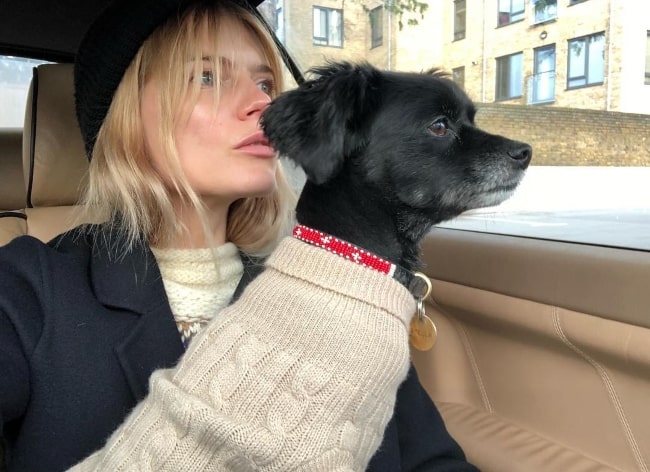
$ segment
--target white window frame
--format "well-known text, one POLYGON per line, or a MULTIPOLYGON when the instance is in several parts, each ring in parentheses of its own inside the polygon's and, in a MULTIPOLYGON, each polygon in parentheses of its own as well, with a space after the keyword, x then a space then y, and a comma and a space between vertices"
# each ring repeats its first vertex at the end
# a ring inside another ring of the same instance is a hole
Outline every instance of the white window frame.
POLYGON ((555 83, 556 57, 557 57, 555 44, 545 46, 534 49, 534 71, 533 75, 530 79, 528 97, 528 104, 552 103, 555 98, 555 83), (552 64, 548 64, 540 62, 540 54, 552 52, 552 64))
POLYGON ((495 101, 509 100, 519 98, 523 95, 523 51, 496 58, 495 101), (507 71, 502 70, 507 62, 507 71), (507 83, 502 82, 507 78, 507 83), (503 92, 507 90, 505 94, 503 92))
POLYGON ((525 8, 526 0, 498 0, 497 15, 497 23, 498 27, 506 26, 513 23, 523 20, 525 17, 525 8), (507 15, 507 21, 503 20, 507 15))
POLYGON ((604 31, 590 35, 568 40, 567 69, 567 89, 572 89, 603 84, 605 75, 605 60, 606 40, 604 31), (596 43, 595 38, 602 38, 602 47, 600 51, 593 49, 596 43), (593 64, 594 64, 594 60, 602 66, 597 72, 593 64), (576 67, 582 72, 582 75, 574 75, 576 67), (595 56, 600 52, 602 56, 601 61, 595 56), (572 62, 572 60, 582 60, 581 64, 572 62), (597 74, 594 78, 593 74, 597 74))
POLYGON ((313 44, 320 46, 343 47, 343 10, 330 8, 319 6, 313 6, 313 44))
POLYGON ((537 24, 542 23, 553 20, 557 17, 557 0, 531 0, 533 20, 533 24, 537 24), (544 8, 538 8, 538 4, 544 4, 544 8))

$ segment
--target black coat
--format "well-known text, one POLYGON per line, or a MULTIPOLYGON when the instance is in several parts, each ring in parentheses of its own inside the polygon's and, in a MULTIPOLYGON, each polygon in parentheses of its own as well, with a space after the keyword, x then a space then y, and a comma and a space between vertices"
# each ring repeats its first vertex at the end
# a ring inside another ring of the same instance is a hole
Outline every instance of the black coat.
MULTIPOLYGON (((8 471, 52 472, 66 469, 101 447, 130 411, 147 393, 149 376, 155 369, 173 366, 184 352, 154 256, 148 248, 143 247, 119 260, 109 256, 109 237, 89 234, 80 236, 64 235, 46 245, 31 237, 20 237, 0 249, 0 424, 5 442, 8 471)), ((395 412, 387 427, 384 439, 369 468, 373 471, 477 471, 464 461, 463 453, 447 432, 437 410, 422 388, 412 368, 407 379, 399 390, 395 412)), ((262 264, 244 256, 244 275, 235 296, 260 272, 262 264)))

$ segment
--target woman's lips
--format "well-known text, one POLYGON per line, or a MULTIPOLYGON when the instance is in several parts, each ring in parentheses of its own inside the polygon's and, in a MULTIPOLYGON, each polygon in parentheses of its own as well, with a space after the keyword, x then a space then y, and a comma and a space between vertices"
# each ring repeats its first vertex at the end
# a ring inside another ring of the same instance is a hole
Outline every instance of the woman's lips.
POLYGON ((257 157, 268 158, 276 156, 276 151, 271 146, 263 132, 259 131, 249 136, 236 145, 235 149, 257 157))

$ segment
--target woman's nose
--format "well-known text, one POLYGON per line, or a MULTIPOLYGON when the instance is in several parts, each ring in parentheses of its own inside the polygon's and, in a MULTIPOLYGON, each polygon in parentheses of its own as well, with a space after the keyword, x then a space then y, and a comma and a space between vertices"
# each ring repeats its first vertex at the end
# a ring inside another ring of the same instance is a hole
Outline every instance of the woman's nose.
POLYGON ((259 119, 263 111, 267 108, 271 101, 271 97, 265 93, 253 81, 249 84, 246 84, 242 106, 240 110, 240 119, 254 118, 259 119))

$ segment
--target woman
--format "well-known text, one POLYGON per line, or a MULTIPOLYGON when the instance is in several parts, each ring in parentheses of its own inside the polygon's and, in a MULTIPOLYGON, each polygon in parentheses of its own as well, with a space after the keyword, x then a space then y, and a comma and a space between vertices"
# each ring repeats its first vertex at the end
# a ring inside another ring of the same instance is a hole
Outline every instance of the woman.
POLYGON ((103 213, 107 222, 63 235, 46 245, 24 236, 0 250, 0 415, 9 471, 64 470, 81 461, 74 470, 390 470, 475 471, 446 431, 438 414, 408 364, 406 341, 388 353, 377 336, 404 339, 402 313, 414 307, 407 292, 393 280, 312 248, 297 262, 292 260, 304 253, 303 242, 284 240, 268 261, 270 269, 251 281, 262 268, 258 258, 266 256, 288 229, 293 201, 276 156, 257 126, 262 112, 281 87, 280 64, 269 35, 248 9, 259 2, 237 5, 226 1, 156 0, 133 2, 117 0, 90 30, 80 48, 75 68, 77 112, 91 166, 89 184, 84 203, 91 213, 103 213), (354 317, 347 307, 352 303, 337 286, 348 281, 360 300, 375 290, 396 306, 377 310, 372 300, 355 301, 354 317), (274 288, 290 284, 302 298, 272 303, 274 288), (311 306, 326 300, 334 307, 325 319, 310 317, 311 306), (386 319, 375 331, 368 325, 379 315, 386 319), (348 336, 351 331, 364 335, 358 341, 348 336))

